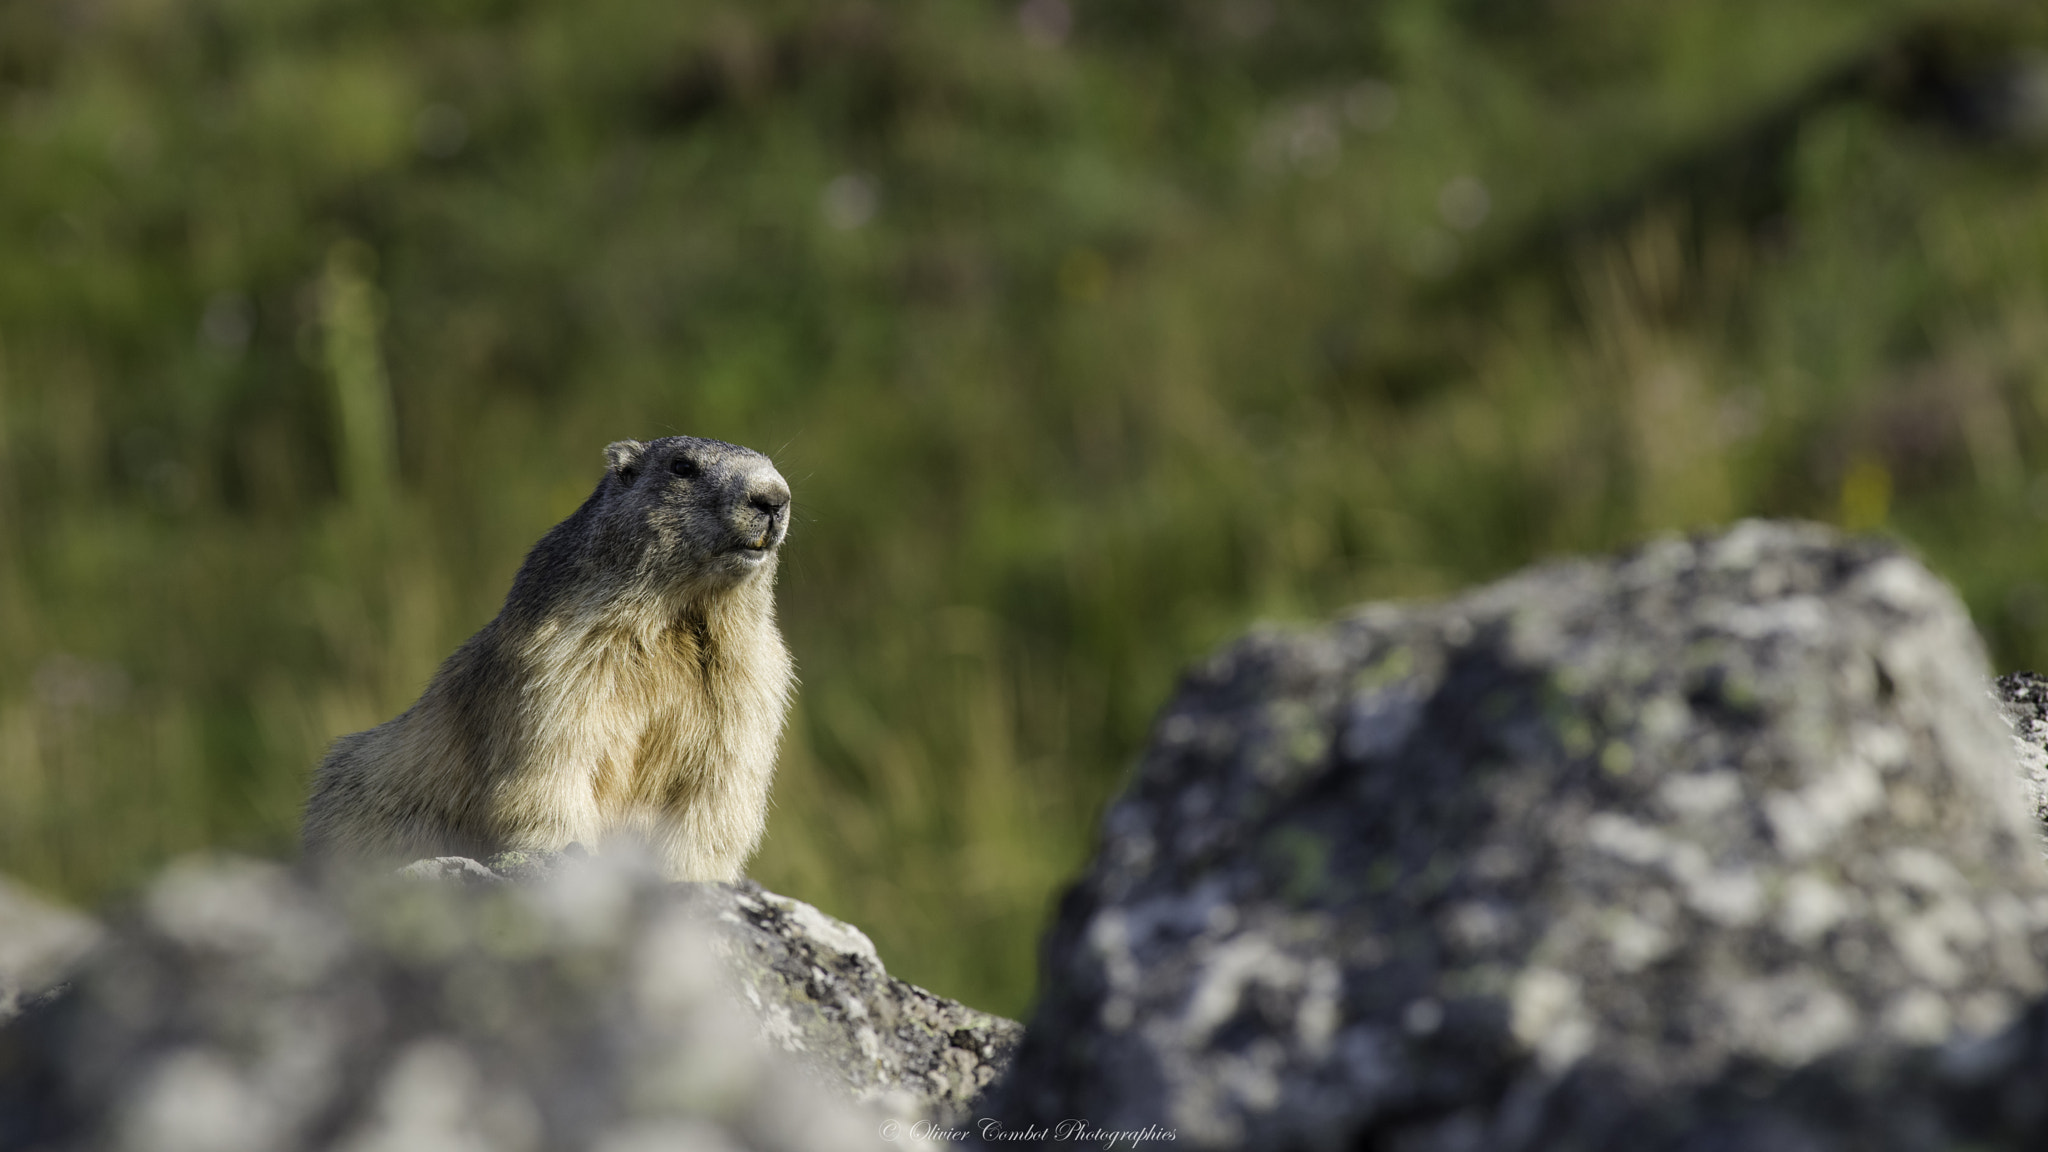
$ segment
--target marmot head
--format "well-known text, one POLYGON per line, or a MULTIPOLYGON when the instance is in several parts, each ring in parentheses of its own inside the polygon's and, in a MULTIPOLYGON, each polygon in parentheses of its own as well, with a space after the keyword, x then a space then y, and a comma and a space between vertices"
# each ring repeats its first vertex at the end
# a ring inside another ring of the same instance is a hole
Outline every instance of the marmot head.
POLYGON ((625 439, 605 448, 609 469, 594 498, 593 544, 606 566, 645 586, 686 592, 715 591, 750 578, 772 575, 775 556, 789 529, 790 489, 767 457, 750 449, 714 440, 677 436, 643 442, 625 439))

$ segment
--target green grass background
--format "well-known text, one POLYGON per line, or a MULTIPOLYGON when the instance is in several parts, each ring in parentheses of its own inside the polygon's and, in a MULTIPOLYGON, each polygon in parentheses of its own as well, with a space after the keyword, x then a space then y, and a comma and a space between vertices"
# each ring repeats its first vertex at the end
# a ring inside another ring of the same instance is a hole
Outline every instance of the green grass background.
POLYGON ((689 432, 770 451, 797 494, 779 601, 803 679, 756 877, 864 927, 900 976, 1009 1015, 1029 1005, 1038 930, 1181 666, 1257 620, 1306 620, 1370 598, 1441 595, 1541 558, 1754 515, 1811 517, 1906 538, 1964 592, 2002 667, 2048 664, 2048 21, 2039 3, 1962 0, 1034 0, 1027 4, 929 0, 105 0, 0 6, 0 869, 84 903, 123 891, 173 854, 211 847, 289 855, 308 774, 328 741, 402 710, 446 653, 493 614, 525 549, 595 485, 607 440, 689 432))

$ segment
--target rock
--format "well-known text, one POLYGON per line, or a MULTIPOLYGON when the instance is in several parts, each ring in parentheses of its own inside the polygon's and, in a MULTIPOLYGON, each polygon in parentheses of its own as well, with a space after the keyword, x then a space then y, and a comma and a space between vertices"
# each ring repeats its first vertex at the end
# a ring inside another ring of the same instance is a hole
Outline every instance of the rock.
POLYGON ((2021 779, 2030 809, 2044 828, 2048 830, 2048 679, 2034 673, 2020 672, 1998 677, 1994 684, 1994 696, 2001 712, 2011 729, 2011 739, 2015 757, 2021 767, 2021 779))
POLYGON ((0 1149, 125 1152, 383 1152, 414 1148, 504 1152, 862 1148, 881 1146, 880 1115, 837 1099, 767 1049, 757 1024, 734 1002, 729 966, 716 958, 704 910, 669 886, 595 860, 556 869, 540 884, 392 882, 337 897, 274 865, 232 859, 174 864, 75 971, 72 993, 0 1030, 0 1149))
POLYGON ((1894 548, 1809 527, 1748 522, 1718 537, 1662 541, 1614 561, 1554 563, 1443 604, 1371 607, 1321 630, 1248 637, 1191 674, 1161 717, 1132 783, 1106 814, 1098 856, 1063 901, 1044 947, 1043 997, 994 1110, 1004 1133, 1080 1118, 1105 1131, 1170 1130, 1181 1148, 1808 1149, 2041 1146, 2048 1018, 2042 1007, 2048 880, 1967 616, 1943 584, 1894 548))
POLYGON ((418 860, 397 870, 399 876, 405 879, 449 883, 464 887, 493 887, 509 883, 509 878, 470 858, 449 856, 418 860))
POLYGON ((88 918, 42 900, 18 884, 0 876, 0 1025, 47 1000, 60 989, 65 972, 99 938, 99 927, 88 918))
MULTIPOLYGON (((876 1104, 901 1119, 951 1122, 966 1120, 980 1094, 1005 1071, 1022 1034, 1021 1025, 938 996, 888 975, 871 941, 858 929, 802 902, 774 894, 749 881, 738 884, 677 884, 671 888, 716 927, 715 947, 739 976, 741 993, 773 1045, 824 1084, 862 1104, 876 1104)), ((455 857, 415 862, 403 873, 474 883, 543 882, 565 858, 551 853, 511 852, 492 857, 486 864, 455 857)))
POLYGON ((712 913, 725 932, 725 953, 736 961, 749 1004, 759 1013, 769 1040, 825 1083, 849 1088, 856 1102, 878 1102, 894 1115, 949 1124, 967 1121, 978 1098, 1007 1068, 1024 1031, 1019 1023, 976 1010, 888 976, 870 940, 856 928, 824 915, 812 906, 768 892, 751 883, 696 886, 698 906, 712 913))

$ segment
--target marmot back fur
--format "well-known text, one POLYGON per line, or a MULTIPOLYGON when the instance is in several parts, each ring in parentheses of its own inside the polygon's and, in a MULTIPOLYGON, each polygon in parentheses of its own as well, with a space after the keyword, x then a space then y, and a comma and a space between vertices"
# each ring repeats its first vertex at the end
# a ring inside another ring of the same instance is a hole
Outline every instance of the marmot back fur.
POLYGON ((302 832, 309 860, 392 864, 444 854, 482 858, 505 849, 557 849, 630 838, 652 848, 672 879, 736 881, 762 835, 769 787, 792 685, 792 664, 774 621, 773 580, 789 520, 789 488, 767 458, 744 447, 687 436, 608 445, 608 470, 589 499, 530 550, 498 615, 445 661, 417 703, 396 719, 337 740, 316 773, 302 832))

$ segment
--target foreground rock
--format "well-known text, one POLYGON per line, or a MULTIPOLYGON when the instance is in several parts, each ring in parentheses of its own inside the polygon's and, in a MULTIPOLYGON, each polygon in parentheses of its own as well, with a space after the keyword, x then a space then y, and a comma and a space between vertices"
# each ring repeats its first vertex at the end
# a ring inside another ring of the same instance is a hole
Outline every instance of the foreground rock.
MULTIPOLYGON (((742 995, 774 1048, 828 1087, 899 1117, 954 1123, 966 1122, 982 1092, 1006 1069, 1023 1032, 1020 1024, 943 998, 888 975, 871 941, 858 928, 750 882, 676 885, 671 890, 715 929, 707 938, 740 980, 742 995)), ((562 866, 559 856, 507 852, 483 865, 461 857, 419 862, 407 870, 415 876, 435 876, 472 884, 498 881, 543 882, 562 866)))
POLYGON ((1994 696, 2004 717, 2011 727, 2014 755, 2020 766, 2020 778, 2029 808, 2044 829, 2048 829, 2048 679, 2036 674, 2023 672, 2001 676, 1994 682, 1994 696))
POLYGON ((811 906, 747 885, 705 885, 696 899, 725 931, 725 954, 735 961, 749 1005, 758 1012, 772 1044, 823 1083, 849 1089, 857 1102, 877 1104, 893 1115, 952 1124, 969 1122, 983 1093, 1008 1067, 1024 1031, 1019 1023, 979 1011, 888 976, 868 938, 856 928, 823 915, 811 906))
POLYGON ((57 993, 68 970, 99 937, 98 927, 88 918, 46 902, 15 883, 0 876, 0 1025, 43 1004, 57 993))
POLYGON ((2033 1005, 2043 990, 2048 879, 1967 617, 1946 589, 1910 558, 1814 528, 1747 523, 1716 539, 1662 542, 1615 562, 1555 564, 1441 605, 1374 608, 1317 632, 1253 636, 1194 673, 1162 716, 1134 784, 1106 815, 1100 855, 1065 901, 1045 946, 1045 993, 997 1110, 1009 1131, 1083 1116, 1104 1131, 1172 1130, 1181 1147, 1472 1149, 1832 1149, 2048 1144, 2048 1014, 2033 1005))
MULTIPOLYGON (((536 885, 447 885, 399 881, 353 894, 346 910, 275 865, 229 860, 175 865, 74 973, 71 993, 0 1030, 0 1148, 152 1152, 442 1149, 505 1152, 859 1148, 881 1146, 876 1112, 858 1108, 767 1049, 758 1022, 739 1006, 706 912, 767 894, 729 891, 710 901, 591 862, 563 868, 536 885)), ((792 954, 803 946, 795 931, 782 938, 792 954)))

